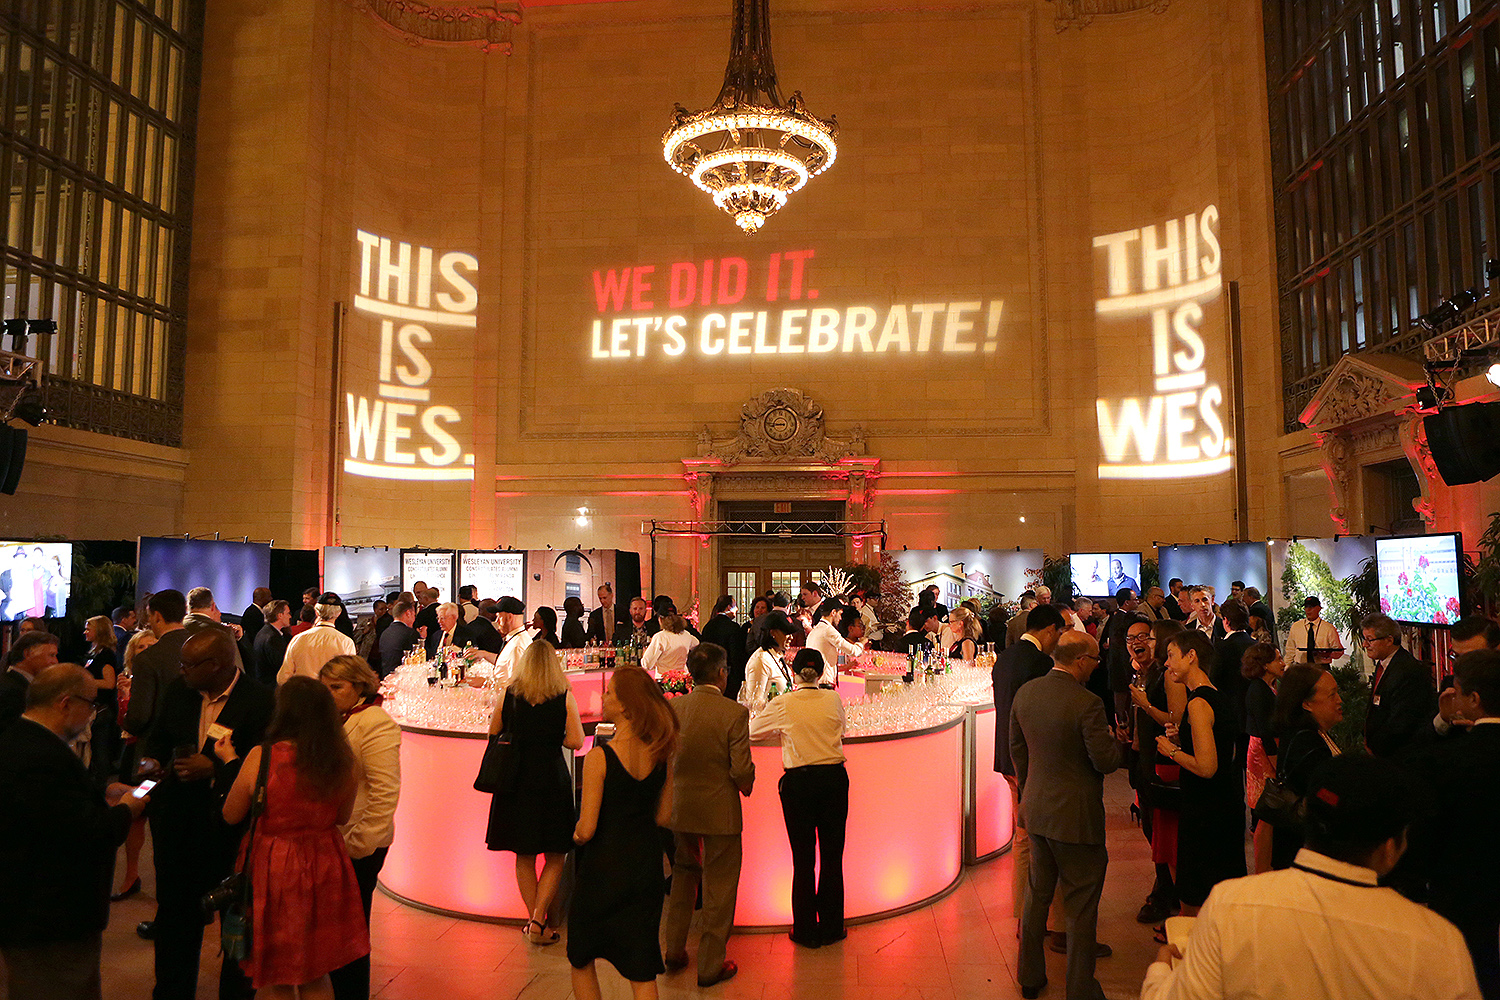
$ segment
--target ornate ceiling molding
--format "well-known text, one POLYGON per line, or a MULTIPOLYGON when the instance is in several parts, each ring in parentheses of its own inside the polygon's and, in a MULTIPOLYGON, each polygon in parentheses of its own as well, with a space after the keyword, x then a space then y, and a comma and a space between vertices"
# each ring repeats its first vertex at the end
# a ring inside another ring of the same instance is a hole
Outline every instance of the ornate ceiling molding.
POLYGON ((509 55, 512 50, 511 34, 514 25, 521 22, 520 0, 493 0, 489 3, 428 4, 412 0, 349 0, 355 9, 368 14, 409 45, 454 45, 475 46, 485 53, 496 51, 509 55))
POLYGON ((1081 29, 1089 25, 1095 16, 1128 13, 1144 10, 1154 13, 1163 13, 1168 7, 1171 0, 1054 0, 1059 7, 1054 22, 1056 31, 1060 33, 1072 27, 1081 29))

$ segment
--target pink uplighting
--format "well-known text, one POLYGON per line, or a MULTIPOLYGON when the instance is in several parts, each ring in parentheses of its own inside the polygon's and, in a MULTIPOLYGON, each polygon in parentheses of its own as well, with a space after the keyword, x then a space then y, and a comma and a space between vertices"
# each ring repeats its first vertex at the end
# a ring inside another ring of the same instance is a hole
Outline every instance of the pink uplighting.
POLYGON ((971 856, 965 860, 985 859, 1011 845, 1014 831, 1012 791, 1003 775, 993 769, 995 749, 995 709, 991 706, 975 710, 973 796, 973 811, 971 819, 970 846, 971 856))

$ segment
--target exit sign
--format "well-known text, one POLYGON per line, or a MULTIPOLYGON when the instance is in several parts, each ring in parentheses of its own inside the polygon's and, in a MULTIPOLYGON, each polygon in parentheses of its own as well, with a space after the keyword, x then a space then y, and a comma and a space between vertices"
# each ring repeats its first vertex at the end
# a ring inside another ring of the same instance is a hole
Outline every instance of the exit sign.
POLYGON ((780 515, 789 514, 793 511, 791 502, 774 502, 773 513, 780 515))

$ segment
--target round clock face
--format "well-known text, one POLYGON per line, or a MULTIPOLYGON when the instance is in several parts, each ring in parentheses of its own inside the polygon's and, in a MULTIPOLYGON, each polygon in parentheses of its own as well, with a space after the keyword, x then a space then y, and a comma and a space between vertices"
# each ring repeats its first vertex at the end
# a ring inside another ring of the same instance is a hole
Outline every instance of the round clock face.
POLYGON ((789 440, 795 435, 798 425, 798 420, 796 416, 788 407, 775 407, 767 412, 763 424, 767 437, 776 442, 784 442, 789 440))

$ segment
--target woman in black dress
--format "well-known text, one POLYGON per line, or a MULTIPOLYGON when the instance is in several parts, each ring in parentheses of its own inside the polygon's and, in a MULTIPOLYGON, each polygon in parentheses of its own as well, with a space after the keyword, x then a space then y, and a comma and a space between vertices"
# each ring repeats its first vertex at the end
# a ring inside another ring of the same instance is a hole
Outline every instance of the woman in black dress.
MULTIPOLYGON (((1328 732, 1343 719, 1342 701, 1336 680, 1328 670, 1318 666, 1295 665, 1287 668, 1278 686, 1274 722, 1278 736, 1277 776, 1287 789, 1299 796, 1306 796, 1312 773, 1318 765, 1341 753, 1328 732)), ((1303 844, 1302 830, 1277 826, 1272 831, 1271 865, 1275 869, 1289 868, 1303 844)))
POLYGON ((669 761, 677 740, 677 720, 655 680, 642 669, 628 667, 614 671, 603 697, 603 717, 617 727, 612 741, 590 751, 585 760, 581 812, 572 840, 579 845, 576 860, 576 888, 569 916, 567 950, 576 1000, 597 1000, 601 997, 595 962, 607 959, 631 985, 636 1000, 656 998, 655 977, 665 971, 658 938, 665 886, 662 843, 657 829, 669 822, 672 805, 672 785, 669 761))
POLYGON ((533 642, 523 653, 491 720, 490 733, 508 731, 520 755, 514 787, 493 793, 486 840, 489 850, 515 852, 517 887, 528 909, 529 919, 523 933, 532 944, 549 945, 559 941, 558 931, 548 929, 547 915, 559 886, 576 819, 572 779, 563 754, 583 746, 584 736, 577 704, 556 652, 544 642, 533 642), (543 855, 544 865, 539 876, 536 856, 543 855))
POLYGON ((91 645, 84 665, 98 683, 97 712, 91 726, 90 743, 91 749, 90 774, 101 787, 105 785, 116 764, 119 751, 119 738, 117 688, 119 661, 116 649, 116 636, 111 620, 105 616, 94 616, 85 622, 85 635, 91 645))
POLYGON ((1215 656, 1209 639, 1197 630, 1185 630, 1169 639, 1166 673, 1188 689, 1187 707, 1178 731, 1180 746, 1165 734, 1157 738, 1158 750, 1180 766, 1181 793, 1176 884, 1184 916, 1195 916, 1215 884, 1245 875, 1243 792, 1234 759, 1236 726, 1227 718, 1228 702, 1208 680, 1215 656))
MULTIPOLYGON (((1266 780, 1276 773, 1278 748, 1273 720, 1276 696, 1276 686, 1286 669, 1281 653, 1275 646, 1268 643, 1257 643, 1242 653, 1241 672, 1248 682, 1245 694, 1245 733, 1249 736, 1246 766, 1246 802, 1252 812, 1263 793, 1266 780)), ((1252 814, 1255 872, 1271 870, 1271 832, 1269 824, 1258 823, 1252 814)))
POLYGON ((530 626, 535 632, 532 642, 543 641, 555 648, 560 648, 560 640, 557 633, 557 616, 554 608, 543 605, 537 608, 530 626))

